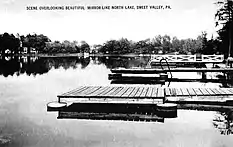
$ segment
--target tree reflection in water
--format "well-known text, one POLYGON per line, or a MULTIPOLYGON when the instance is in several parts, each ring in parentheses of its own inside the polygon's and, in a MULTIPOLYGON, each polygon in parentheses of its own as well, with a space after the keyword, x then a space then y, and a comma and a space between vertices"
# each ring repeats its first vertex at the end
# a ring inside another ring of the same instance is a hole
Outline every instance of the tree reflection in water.
POLYGON ((123 67, 127 68, 138 67, 145 67, 148 61, 149 61, 149 57, 95 57, 86 57, 88 58, 80 57, 46 57, 26 56, 15 56, 11 57, 0 57, 0 75, 2 75, 6 77, 9 76, 13 76, 14 74, 18 76, 25 73, 30 76, 30 75, 34 75, 47 73, 50 69, 54 68, 55 69, 62 68, 66 70, 67 69, 71 68, 75 69, 81 65, 81 69, 85 69, 90 63, 98 65, 100 64, 104 64, 108 69, 112 68, 123 67))
POLYGON ((2 75, 5 77, 16 75, 18 76, 25 73, 30 76, 30 75, 34 75, 47 73, 50 69, 55 68, 55 69, 62 68, 67 69, 72 68, 74 69, 78 67, 78 65, 81 65, 81 69, 85 69, 89 64, 90 62, 90 58, 74 57, 68 57, 70 58, 64 57, 42 57, 42 58, 30 56, 24 56, 18 57, 20 56, 17 56, 13 57, 1 57, 0 60, 0 75, 2 75))
POLYGON ((222 111, 217 112, 213 121, 213 126, 219 130, 222 135, 228 135, 233 134, 233 111, 232 109, 228 109, 230 110, 222 111))
POLYGON ((19 75, 20 73, 20 63, 16 57, 1 57, 0 62, 0 75, 4 75, 2 76, 6 77, 10 75, 13 76, 14 74, 19 75))
POLYGON ((104 64, 106 65, 106 67, 111 69, 112 68, 116 68, 120 67, 124 68, 141 67, 146 67, 148 62, 149 62, 150 58, 151 57, 146 56, 138 57, 139 56, 131 57, 127 57, 123 56, 121 57, 115 56, 112 56, 108 57, 103 57, 99 58, 99 61, 104 64))

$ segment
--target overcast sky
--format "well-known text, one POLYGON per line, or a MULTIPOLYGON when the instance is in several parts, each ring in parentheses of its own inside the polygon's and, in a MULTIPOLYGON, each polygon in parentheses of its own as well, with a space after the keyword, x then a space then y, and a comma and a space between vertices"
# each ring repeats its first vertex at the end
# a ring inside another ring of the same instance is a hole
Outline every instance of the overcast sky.
POLYGON ((84 40, 91 44, 101 44, 108 40, 113 39, 127 38, 130 40, 137 41, 153 37, 160 34, 161 35, 167 34, 172 36, 176 36, 180 39, 189 38, 196 38, 202 31, 206 31, 210 35, 216 35, 216 31, 214 17, 216 10, 214 3, 217 0, 0 0, 0 33, 6 32, 15 34, 18 33, 25 35, 34 32, 39 34, 43 34, 49 37, 52 41, 57 40, 61 41, 64 40, 75 40, 80 41, 84 40), (92 5, 107 6, 123 6, 134 5, 132 6, 147 5, 153 6, 162 5, 164 6, 169 5, 172 9, 154 10, 149 9, 145 10, 125 10, 67 10, 26 10, 27 6, 53 6, 86 6, 94 6, 92 5))

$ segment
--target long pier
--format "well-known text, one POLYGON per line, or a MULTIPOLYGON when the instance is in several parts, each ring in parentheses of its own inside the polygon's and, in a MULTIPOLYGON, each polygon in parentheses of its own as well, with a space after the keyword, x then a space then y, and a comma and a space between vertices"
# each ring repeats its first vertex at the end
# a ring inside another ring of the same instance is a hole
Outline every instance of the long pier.
POLYGON ((113 73, 126 74, 156 74, 160 73, 175 72, 233 72, 233 68, 173 68, 169 69, 165 68, 167 69, 150 68, 133 68, 129 69, 123 68, 119 68, 115 69, 111 69, 112 74, 113 73))
POLYGON ((125 104, 132 105, 130 104, 141 105, 155 105, 161 103, 167 102, 171 102, 180 103, 180 102, 187 103, 225 103, 233 101, 233 88, 164 88, 152 86, 145 86, 141 87, 137 86, 80 86, 80 87, 65 93, 57 96, 59 102, 64 101, 73 103, 98 104, 125 104))
MULTIPOLYGON (((137 121, 141 121, 164 122, 165 118, 172 118, 177 117, 177 104, 168 104, 170 103, 183 104, 179 106, 187 106, 191 108, 198 106, 192 104, 201 104, 200 108, 203 109, 204 108, 209 110, 209 106, 211 108, 218 109, 224 107, 232 107, 233 103, 233 88, 166 88, 151 86, 84 86, 80 86, 75 89, 62 94, 57 96, 58 98, 58 104, 66 104, 66 107, 58 109, 58 119, 77 119, 100 120, 114 120, 137 121)), ((55 106, 55 111, 57 110, 55 106)))

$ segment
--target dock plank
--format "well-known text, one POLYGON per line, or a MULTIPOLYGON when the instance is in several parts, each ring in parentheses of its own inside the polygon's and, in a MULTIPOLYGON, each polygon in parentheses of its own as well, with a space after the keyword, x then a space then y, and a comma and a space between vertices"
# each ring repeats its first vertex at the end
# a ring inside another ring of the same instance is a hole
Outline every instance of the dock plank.
POLYGON ((140 95, 140 97, 146 97, 147 91, 148 91, 148 87, 145 87, 140 95))
POLYGON ((217 88, 212 88, 214 89, 210 89, 216 94, 214 95, 221 95, 221 94, 220 90, 219 92, 217 88))
POLYGON ((199 89, 203 94, 204 95, 210 95, 208 91, 205 90, 205 88, 199 88, 199 89))
POLYGON ((232 95, 233 93, 233 88, 227 88, 228 92, 229 90, 232 95))
POLYGON ((116 90, 108 94, 108 96, 113 97, 115 97, 117 93, 121 91, 123 88, 124 87, 118 87, 116 90))
POLYGON ((84 95, 89 96, 93 93, 94 93, 98 92, 101 87, 102 86, 96 86, 91 90, 93 91, 90 91, 84 95))
POLYGON ((103 89, 100 89, 98 93, 95 95, 100 96, 102 96, 104 92, 105 94, 106 92, 106 91, 110 90, 111 87, 100 87, 103 89))
POLYGON ((79 92, 79 94, 80 96, 84 96, 90 93, 91 93, 96 90, 96 87, 93 86, 88 88, 87 89, 82 91, 83 92, 79 92))
POLYGON ((102 86, 95 86, 92 90, 87 93, 84 94, 89 95, 91 95, 89 94, 96 92, 94 91, 98 91, 101 87, 102 86))
POLYGON ((97 96, 108 88, 109 87, 103 87, 101 86, 98 90, 92 93, 88 94, 88 96, 97 96))
POLYGON ((85 95, 85 93, 87 93, 93 89, 94 87, 91 86, 91 87, 86 88, 86 89, 79 92, 77 93, 80 95, 85 95))
POLYGON ((94 91, 91 93, 90 93, 86 95, 91 97, 92 96, 96 96, 100 94, 98 93, 100 93, 108 87, 104 87, 100 86, 100 88, 98 90, 94 91))
POLYGON ((187 90, 187 88, 181 88, 181 90, 184 96, 189 96, 189 94, 187 90))
POLYGON ((135 95, 135 97, 139 97, 141 94, 144 88, 145 87, 140 87, 135 95))
POLYGON ((165 92, 166 96, 171 96, 170 88, 165 88, 165 92))
POLYGON ((203 94, 200 90, 199 88, 193 88, 193 92, 194 90, 196 94, 198 96, 204 95, 203 94))
POLYGON ((170 88, 171 96, 176 96, 176 92, 175 88, 170 88))
POLYGON ((133 87, 133 90, 132 88, 128 97, 135 97, 136 94, 139 88, 140 87, 133 87))
POLYGON ((114 96, 118 97, 121 97, 129 88, 130 87, 124 87, 124 88, 114 96))
POLYGON ((84 88, 85 88, 85 86, 81 86, 68 92, 62 94, 62 96, 71 94, 84 88))
POLYGON ((88 88, 86 87, 88 86, 81 86, 83 87, 77 90, 71 91, 70 90, 69 94, 74 95, 72 94, 78 93, 88 88))
POLYGON ((223 88, 219 88, 218 91, 221 92, 222 95, 224 95, 228 94, 228 92, 222 89, 225 89, 223 88))
POLYGON ((122 97, 134 97, 133 91, 138 87, 131 87, 126 91, 127 92, 123 94, 122 97))
POLYGON ((150 86, 146 95, 146 97, 151 97, 152 96, 153 88, 151 87, 150 86))
POLYGON ((165 97, 164 93, 164 89, 162 88, 160 88, 158 89, 157 98, 164 98, 165 97))
POLYGON ((158 88, 154 87, 153 88, 153 89, 151 97, 156 97, 157 96, 158 88))
POLYGON ((229 95, 233 93, 233 92, 230 91, 229 88, 222 88, 222 90, 224 90, 226 94, 230 94, 229 95))
POLYGON ((191 88, 187 88, 187 90, 189 94, 189 96, 196 96, 196 95, 195 91, 191 88))
POLYGON ((85 91, 90 89, 88 88, 92 88, 88 86, 86 86, 82 89, 71 93, 71 95, 75 95, 73 96, 78 95, 79 95, 85 91))
POLYGON ((176 91, 176 95, 179 96, 183 96, 183 94, 180 88, 176 88, 175 91, 176 91))
POLYGON ((110 94, 116 90, 117 90, 118 87, 112 87, 110 88, 100 95, 102 95, 104 97, 108 97, 109 95, 110 94))
POLYGON ((215 95, 215 93, 210 89, 212 88, 206 88, 206 92, 207 90, 210 95, 215 95))

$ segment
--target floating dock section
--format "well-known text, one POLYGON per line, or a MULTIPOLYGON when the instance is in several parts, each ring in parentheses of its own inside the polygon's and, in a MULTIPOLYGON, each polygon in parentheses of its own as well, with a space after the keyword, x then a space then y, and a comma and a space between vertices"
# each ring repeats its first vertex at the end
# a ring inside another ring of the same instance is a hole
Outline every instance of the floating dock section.
POLYGON ((177 117, 177 104, 182 104, 182 106, 197 104, 201 104, 201 106, 208 105, 208 109, 212 105, 218 108, 227 107, 227 105, 232 108, 233 102, 233 88, 165 88, 146 85, 142 86, 80 86, 75 89, 65 93, 57 96, 58 98, 58 103, 67 104, 65 108, 58 109, 58 119, 77 119, 100 120, 112 120, 135 121, 141 121, 164 122, 165 118, 173 118, 177 117))
POLYGON ((113 73, 124 74, 155 74, 171 72, 233 72, 233 68, 173 68, 169 69, 165 68, 167 69, 150 68, 133 68, 129 69, 123 68, 117 68, 115 69, 111 69, 112 74, 113 73))
POLYGON ((222 103, 231 102, 233 99, 233 88, 164 88, 152 86, 145 86, 141 87, 137 86, 80 86, 80 87, 65 93, 57 96, 59 102, 82 103, 86 103, 105 104, 103 103, 112 104, 122 104, 133 105, 131 104, 140 105, 155 105, 159 103, 169 102, 178 103, 184 102, 185 103, 222 103))

